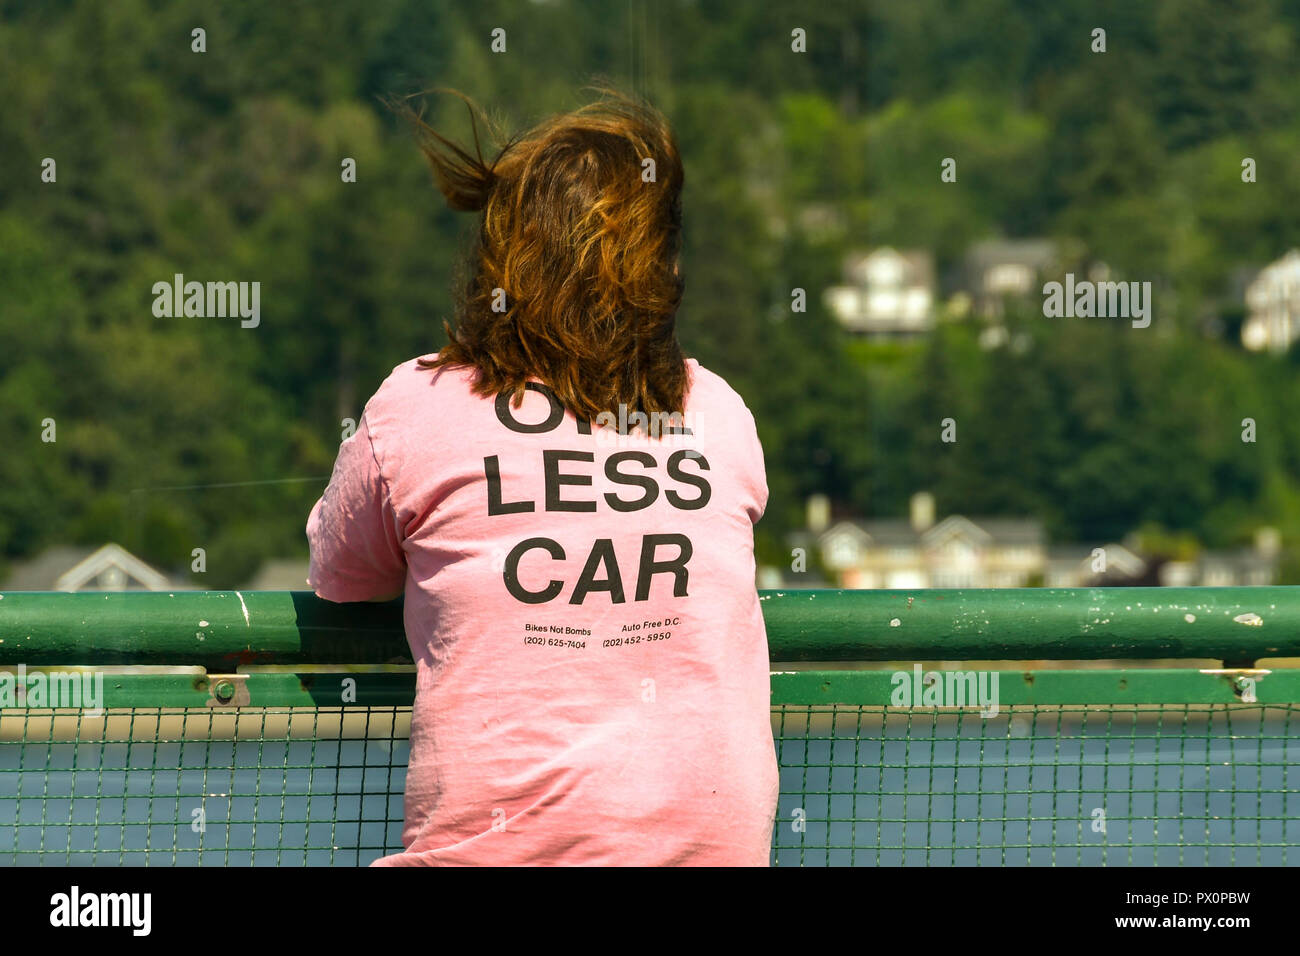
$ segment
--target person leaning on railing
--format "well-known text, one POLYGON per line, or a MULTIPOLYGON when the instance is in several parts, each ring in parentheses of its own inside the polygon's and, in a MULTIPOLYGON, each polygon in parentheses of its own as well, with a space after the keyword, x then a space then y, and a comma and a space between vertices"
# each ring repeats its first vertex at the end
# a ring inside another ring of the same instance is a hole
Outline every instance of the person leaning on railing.
POLYGON ((418 670, 401 850, 374 865, 498 864, 767 865, 778 794, 778 772, 770 723, 768 646, 754 582, 753 527, 768 502, 763 456, 751 412, 724 380, 683 355, 674 331, 683 285, 680 268, 682 166, 672 131, 653 107, 605 90, 594 104, 553 118, 505 144, 490 163, 450 142, 407 109, 448 206, 481 214, 446 348, 397 366, 364 408, 356 433, 341 444, 332 479, 308 519, 312 588, 336 603, 405 596, 405 630, 418 670))

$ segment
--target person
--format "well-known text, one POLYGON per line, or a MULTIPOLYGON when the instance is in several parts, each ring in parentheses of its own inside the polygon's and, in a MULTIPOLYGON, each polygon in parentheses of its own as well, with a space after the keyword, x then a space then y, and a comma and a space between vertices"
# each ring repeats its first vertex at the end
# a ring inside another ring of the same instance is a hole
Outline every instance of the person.
POLYGON ((366 405, 355 432, 341 444, 330 482, 309 516, 310 584, 320 598, 335 602, 386 600, 404 594, 404 628, 417 669, 400 851, 371 865, 768 865, 779 786, 771 724, 768 646, 755 581, 753 531, 768 497, 761 446, 750 409, 723 379, 682 354, 674 327, 684 285, 679 266, 683 169, 673 134, 663 115, 646 103, 604 88, 598 99, 505 142, 491 162, 466 151, 410 113, 438 185, 451 209, 480 213, 447 347, 397 366, 366 405))

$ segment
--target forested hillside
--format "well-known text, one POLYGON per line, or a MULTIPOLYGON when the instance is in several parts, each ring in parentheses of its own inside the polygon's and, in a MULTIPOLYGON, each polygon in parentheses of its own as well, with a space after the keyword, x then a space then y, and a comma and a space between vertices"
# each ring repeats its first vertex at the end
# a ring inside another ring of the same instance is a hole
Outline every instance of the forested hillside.
MULTIPOLYGON (((1299 6, 1275 0, 1007 0, 781 3, 744 0, 202 3, 155 0, 0 2, 0 568, 52 544, 115 541, 163 569, 188 568, 194 547, 207 550, 206 587, 238 586, 269 556, 304 554, 306 513, 326 482, 343 428, 395 364, 438 348, 452 307, 452 273, 472 221, 443 208, 412 137, 382 100, 440 85, 477 99, 506 132, 584 101, 583 85, 598 75, 651 98, 674 122, 686 162, 686 293, 679 324, 687 351, 729 379, 755 412, 766 452, 772 499, 759 544, 767 560, 782 561, 783 533, 798 524, 807 495, 824 491, 845 514, 901 515, 912 491, 933 489, 941 512, 1040 516, 1056 540, 1096 540, 1155 525, 1217 547, 1245 542, 1258 524, 1274 523, 1292 549, 1300 540, 1300 362, 1242 352, 1234 334, 1243 307, 1232 278, 1300 246, 1299 6), (1066 239, 1123 277, 1156 285, 1155 320, 1147 330, 1104 319, 1048 319, 1031 309, 1011 316, 1020 348, 980 349, 972 322, 945 324, 921 345, 864 346, 839 330, 822 302, 848 251, 878 245, 929 249, 948 270, 973 241, 994 236, 1066 239), (259 281, 261 321, 155 316, 152 286, 179 273, 188 280, 259 281), (958 158, 958 182, 940 182, 942 158, 958 158), (957 420, 958 441, 940 442, 941 419, 957 420), (1242 183, 1242 158, 1257 161, 1258 182, 1242 183), (1106 29, 1107 52, 1090 51, 1095 27, 1106 29), (792 29, 806 30, 807 53, 791 50, 792 29), (806 290, 807 311, 791 311, 793 289, 806 290), (339 175, 346 158, 356 160, 355 184, 339 175), (1241 441, 1245 418, 1256 422, 1256 441, 1241 441), (205 30, 206 52, 192 50, 194 28, 205 30), (505 30, 505 52, 490 49, 495 28, 505 30)), ((428 98, 428 119, 460 138, 469 135, 463 107, 450 97, 428 98)))

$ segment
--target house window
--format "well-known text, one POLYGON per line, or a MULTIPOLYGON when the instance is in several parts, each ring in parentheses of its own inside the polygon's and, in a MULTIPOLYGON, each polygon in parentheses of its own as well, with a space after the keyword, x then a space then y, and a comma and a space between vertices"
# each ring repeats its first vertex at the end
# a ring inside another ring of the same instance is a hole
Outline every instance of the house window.
POLYGON ((832 565, 836 567, 848 567, 857 563, 859 555, 855 542, 845 536, 832 541, 830 548, 830 560, 832 565))
POLYGON ((986 290, 992 294, 1025 294, 1033 283, 1033 271, 1025 265, 1012 263, 1004 263, 991 267, 986 276, 986 290))

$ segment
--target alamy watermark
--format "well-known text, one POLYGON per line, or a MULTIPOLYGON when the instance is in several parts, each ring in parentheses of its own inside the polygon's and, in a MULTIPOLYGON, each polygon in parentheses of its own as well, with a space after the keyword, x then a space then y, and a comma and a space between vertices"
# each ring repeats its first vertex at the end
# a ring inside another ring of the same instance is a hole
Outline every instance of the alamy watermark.
POLYGON ((999 671, 958 671, 954 670, 922 672, 920 663, 914 665, 912 672, 900 671, 894 672, 890 680, 894 687, 890 700, 892 707, 979 707, 981 717, 990 718, 997 715, 999 700, 999 671))
POLYGON ((647 437, 668 444, 692 444, 700 430, 700 413, 694 411, 680 412, 658 412, 630 411, 626 404, 620 403, 617 413, 610 411, 602 411, 594 418, 596 444, 601 447, 631 445, 634 439, 647 437))
POLYGON ((102 672, 81 670, 75 671, 58 671, 36 670, 29 672, 25 664, 19 664, 16 672, 0 670, 0 709, 22 708, 76 709, 85 711, 88 716, 101 716, 104 708, 104 676, 102 672))
POLYGON ((1130 318, 1134 328, 1145 328, 1150 325, 1152 298, 1150 281, 1121 282, 1081 280, 1076 282, 1073 273, 1066 273, 1065 282, 1049 281, 1043 287, 1043 316, 1051 318, 1071 317, 1130 318))
POLYGON ((157 281, 150 290, 154 293, 153 316, 161 318, 184 317, 240 317, 242 328, 257 328, 260 323, 260 281, 237 281, 214 282, 185 281, 183 274, 176 273, 171 281, 157 281))
POLYGON ((150 936, 152 899, 150 892, 83 892, 78 885, 72 885, 67 893, 55 893, 50 900, 51 910, 49 920, 51 927, 64 928, 94 927, 101 928, 129 928, 135 937, 150 936))

